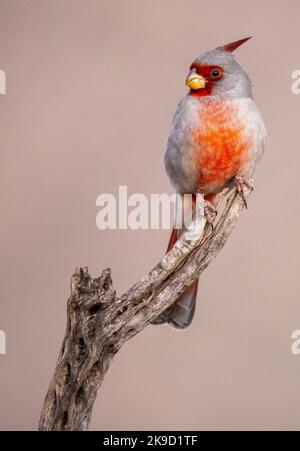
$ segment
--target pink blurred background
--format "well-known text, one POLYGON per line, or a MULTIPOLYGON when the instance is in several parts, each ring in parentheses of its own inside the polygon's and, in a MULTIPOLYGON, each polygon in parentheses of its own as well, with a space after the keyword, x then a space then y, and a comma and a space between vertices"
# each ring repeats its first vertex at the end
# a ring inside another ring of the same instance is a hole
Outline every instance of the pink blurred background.
POLYGON ((233 234, 223 251, 203 275, 194 323, 186 332, 178 333, 166 327, 149 327, 127 343, 115 358, 96 402, 91 429, 123 429, 298 429, 300 420, 300 357, 291 353, 291 333, 300 326, 299 227, 299 129, 300 97, 291 93, 291 72, 300 68, 300 3, 295 0, 240 1, 118 0, 0 0, 0 68, 7 74, 7 95, 0 96, 1 144, 1 284, 0 327, 7 335, 7 355, 0 355, 0 429, 36 429, 42 404, 55 364, 65 327, 69 279, 75 267, 87 265, 94 276, 110 265, 115 286, 119 294, 137 280, 159 260, 166 246, 169 231, 99 231, 96 227, 96 197, 103 192, 117 193, 119 185, 127 185, 130 193, 172 192, 163 168, 163 153, 173 113, 185 90, 184 82, 190 62, 203 51, 249 35, 255 37, 236 52, 238 61, 246 68, 254 84, 254 94, 268 127, 269 141, 266 153, 257 173, 255 191, 233 234))

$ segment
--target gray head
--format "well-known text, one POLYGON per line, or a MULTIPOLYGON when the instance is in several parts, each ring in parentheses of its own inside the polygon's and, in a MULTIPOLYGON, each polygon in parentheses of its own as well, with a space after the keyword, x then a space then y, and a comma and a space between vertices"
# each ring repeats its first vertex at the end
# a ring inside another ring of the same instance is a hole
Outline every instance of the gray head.
POLYGON ((243 43, 250 39, 250 37, 222 46, 207 52, 198 57, 192 64, 185 84, 190 88, 189 94, 198 97, 211 96, 215 96, 227 98, 252 97, 250 80, 247 74, 234 57, 232 52, 243 43))

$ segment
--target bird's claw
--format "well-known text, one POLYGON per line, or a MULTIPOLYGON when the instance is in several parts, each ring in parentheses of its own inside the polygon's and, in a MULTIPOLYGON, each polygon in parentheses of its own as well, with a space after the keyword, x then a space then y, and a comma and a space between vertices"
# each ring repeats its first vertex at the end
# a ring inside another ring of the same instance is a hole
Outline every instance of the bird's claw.
POLYGON ((214 228, 213 223, 215 218, 217 214, 217 210, 212 203, 206 200, 204 202, 204 213, 207 219, 208 224, 212 227, 212 231, 214 228))
POLYGON ((246 200, 249 193, 253 191, 253 179, 248 179, 244 176, 239 175, 235 177, 235 183, 237 190, 243 201, 246 208, 248 208, 247 204, 247 200, 246 200))

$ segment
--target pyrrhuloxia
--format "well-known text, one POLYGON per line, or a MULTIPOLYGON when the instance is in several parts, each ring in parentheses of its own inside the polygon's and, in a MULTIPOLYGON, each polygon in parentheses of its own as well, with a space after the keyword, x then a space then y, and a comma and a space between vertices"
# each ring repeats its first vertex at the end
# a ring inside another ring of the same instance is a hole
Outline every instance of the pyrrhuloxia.
MULTIPOLYGON (((244 200, 244 191, 248 178, 252 176, 257 163, 263 154, 266 138, 265 125, 252 96, 250 79, 245 71, 236 61, 232 53, 238 47, 250 38, 245 38, 204 53, 193 62, 186 80, 189 91, 179 104, 173 120, 165 154, 165 165, 167 173, 178 194, 189 194, 202 193, 207 202, 225 188, 235 183, 244 200)), ((193 285, 187 288, 175 303, 158 317, 154 323, 159 324, 167 322, 179 328, 186 328, 192 321, 195 309, 198 280, 193 285)), ((179 231, 174 228, 168 246, 168 252, 177 240, 179 231)))

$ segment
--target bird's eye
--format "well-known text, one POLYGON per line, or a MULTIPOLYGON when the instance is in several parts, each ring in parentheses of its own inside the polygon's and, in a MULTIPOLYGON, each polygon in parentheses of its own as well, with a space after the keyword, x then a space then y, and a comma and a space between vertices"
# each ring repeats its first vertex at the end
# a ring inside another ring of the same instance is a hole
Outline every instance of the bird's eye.
POLYGON ((217 78, 219 77, 221 73, 220 74, 220 70, 216 69, 214 69, 211 71, 211 75, 213 78, 217 78))

